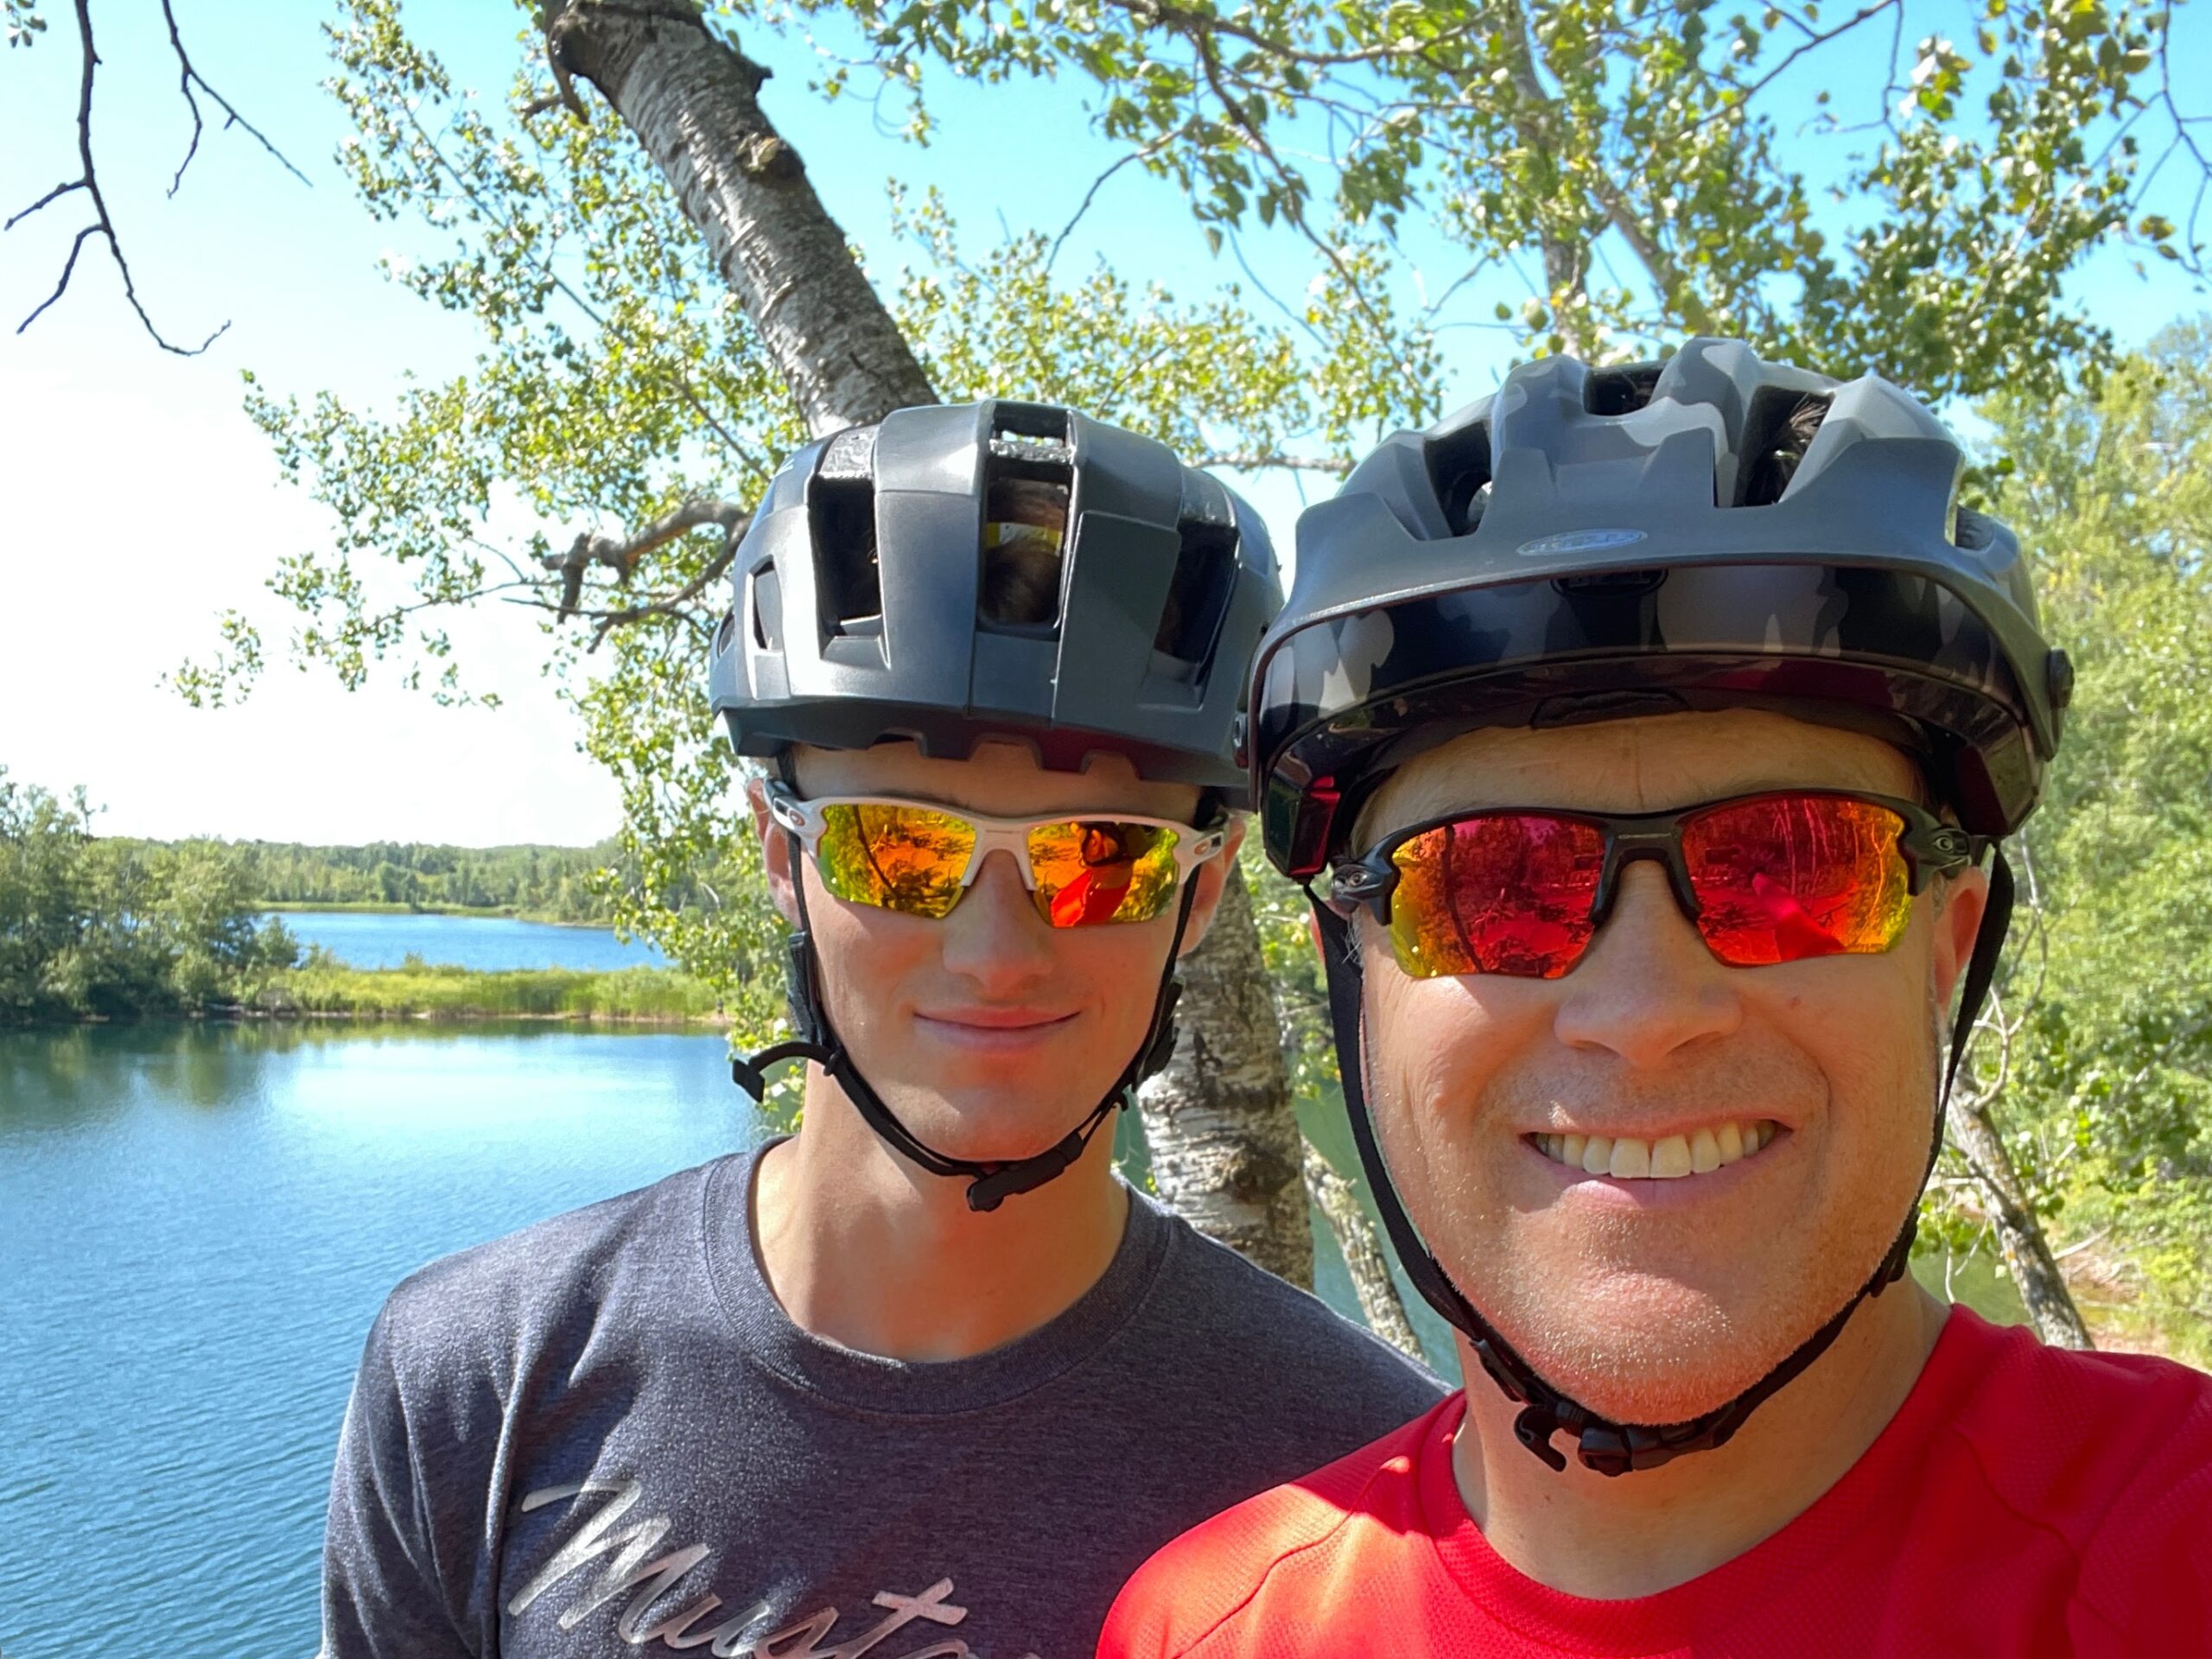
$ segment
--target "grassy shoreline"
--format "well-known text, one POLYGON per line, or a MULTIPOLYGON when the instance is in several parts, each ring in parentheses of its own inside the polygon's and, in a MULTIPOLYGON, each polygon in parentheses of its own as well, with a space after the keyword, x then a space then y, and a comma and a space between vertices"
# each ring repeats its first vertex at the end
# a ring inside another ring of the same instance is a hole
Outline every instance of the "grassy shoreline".
POLYGON ((460 1021, 519 1019, 629 1024, 713 1025, 721 1022, 721 1006, 713 988, 676 969, 638 965, 604 970, 553 969, 481 971, 450 965, 415 963, 391 969, 364 969, 340 964, 313 963, 277 974, 238 1011, 245 1017, 402 1019, 460 1021))

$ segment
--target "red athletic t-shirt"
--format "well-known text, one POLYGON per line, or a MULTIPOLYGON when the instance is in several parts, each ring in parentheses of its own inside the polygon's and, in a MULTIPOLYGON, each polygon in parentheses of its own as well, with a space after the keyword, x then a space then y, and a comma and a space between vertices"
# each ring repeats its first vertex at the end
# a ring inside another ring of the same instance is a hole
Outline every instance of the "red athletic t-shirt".
POLYGON ((1955 1308, 1905 1404, 1860 1460, 1808 1510, 1762 1544, 1696 1580, 1650 1597, 1605 1602, 1562 1594, 1524 1576, 1496 1555, 1469 1517, 1453 1481, 1449 1448, 1465 1403, 1459 1395, 1369 1448, 1215 1516, 1159 1552, 1123 1590, 1106 1624, 1099 1659, 1380 1659, 1385 1656, 1692 1656, 1699 1659, 1802 1659, 1808 1655, 2212 1655, 2212 1376, 2156 1358, 2063 1352, 1955 1308))

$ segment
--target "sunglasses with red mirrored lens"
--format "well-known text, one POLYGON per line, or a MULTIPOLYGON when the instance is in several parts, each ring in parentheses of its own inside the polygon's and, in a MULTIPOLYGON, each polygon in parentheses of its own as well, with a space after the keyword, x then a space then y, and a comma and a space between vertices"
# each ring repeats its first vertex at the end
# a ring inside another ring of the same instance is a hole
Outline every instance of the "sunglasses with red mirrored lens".
POLYGON ((1732 966, 1766 965, 1827 955, 1880 953, 1894 946, 1910 918, 1910 900, 1929 878, 1968 866, 1981 850, 1975 839, 1910 801, 1844 791, 1778 791, 1721 799, 1669 812, 1608 815, 1536 808, 1486 809, 1433 820, 1391 835, 1362 857, 1334 867, 1326 900, 1344 914, 1366 905, 1387 928, 1395 958, 1408 976, 1421 978, 1480 973, 1552 979, 1572 971, 1611 911, 1625 861, 1649 857, 1662 863, 1677 901, 1717 960, 1732 966))

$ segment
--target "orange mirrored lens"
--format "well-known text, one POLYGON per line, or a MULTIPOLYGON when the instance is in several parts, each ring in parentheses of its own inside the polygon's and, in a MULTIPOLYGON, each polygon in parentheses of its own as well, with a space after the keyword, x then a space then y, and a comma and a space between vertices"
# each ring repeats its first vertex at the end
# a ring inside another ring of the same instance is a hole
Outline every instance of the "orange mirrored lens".
POLYGON ((1910 918, 1910 873, 1897 845, 1907 826, 1895 811, 1871 802, 1821 796, 1785 796, 1728 804, 1688 819, 1681 830, 1684 862, 1699 905, 1698 930, 1719 959, 1732 965, 1762 965, 1826 955, 1878 953, 1892 947, 1910 918))
POLYGON ((834 804, 823 809, 824 829, 817 846, 816 862, 825 888, 839 899, 922 917, 942 918, 959 901, 964 874, 977 838, 973 825, 954 815, 897 804, 834 804))
POLYGON ((1541 814, 1502 813, 1476 816, 1425 831, 1402 844, 1391 856, 1400 877, 1391 897, 1389 935, 1397 964, 1411 977, 1428 977, 1481 972, 1543 978, 1560 977, 1578 961, 1592 932, 1591 916, 1603 864, 1603 834, 1595 824, 1541 814))
POLYGON ((1036 825, 1028 831, 1027 846, 1038 911, 1052 926, 1064 928, 1110 922, 1143 922, 1161 915, 1177 886, 1177 831, 1167 827, 1119 821, 1084 819, 1036 825))

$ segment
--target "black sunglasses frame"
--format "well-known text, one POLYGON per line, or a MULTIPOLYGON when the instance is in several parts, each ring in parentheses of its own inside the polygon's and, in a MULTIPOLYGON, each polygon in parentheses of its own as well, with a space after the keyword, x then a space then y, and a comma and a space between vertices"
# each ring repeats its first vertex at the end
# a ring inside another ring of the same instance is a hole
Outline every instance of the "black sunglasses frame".
POLYGON ((1487 807, 1449 813, 1394 832, 1358 858, 1338 861, 1332 867, 1327 894, 1307 893, 1347 918, 1364 906, 1386 928, 1400 874, 1391 859, 1403 844, 1432 830, 1490 817, 1537 817, 1595 826, 1603 835, 1603 862, 1589 917, 1593 934, 1607 922, 1617 898, 1622 868, 1632 860, 1652 859, 1661 862, 1677 904, 1694 925, 1700 911, 1682 853, 1681 836, 1684 824, 1715 810, 1769 800, 1837 799, 1877 806, 1895 813, 1905 825, 1896 843, 1907 868, 1908 893, 1917 895, 1929 880, 1977 863, 1987 842, 1941 819, 1916 802, 1864 791, 1815 789, 1766 790, 1711 800, 1670 810, 1632 815, 1611 815, 1548 806, 1487 807))

